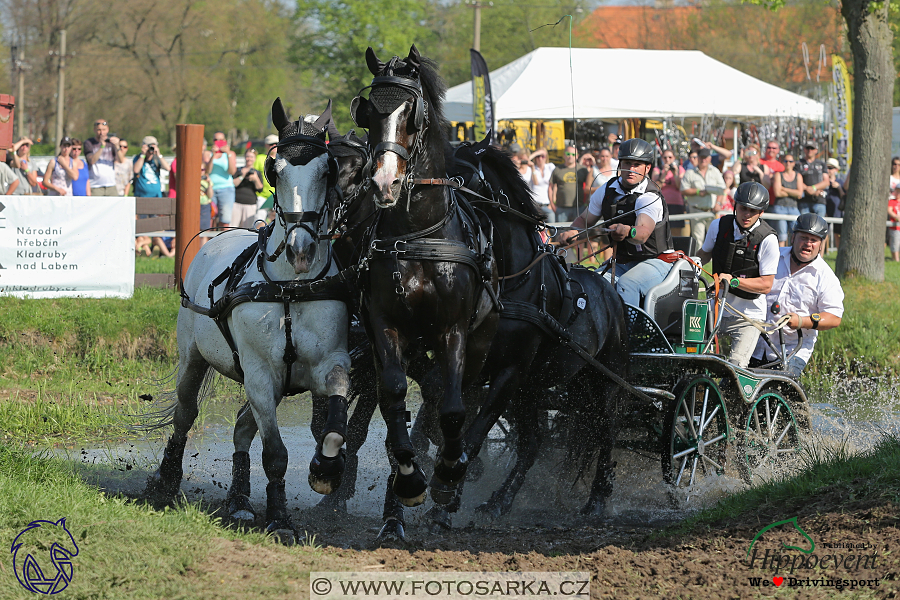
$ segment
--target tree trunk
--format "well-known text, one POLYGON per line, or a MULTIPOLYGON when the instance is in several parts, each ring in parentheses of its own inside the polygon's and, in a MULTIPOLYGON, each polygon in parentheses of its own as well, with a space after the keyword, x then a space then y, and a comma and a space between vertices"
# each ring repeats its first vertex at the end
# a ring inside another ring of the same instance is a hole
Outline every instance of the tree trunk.
POLYGON ((868 0, 843 0, 841 10, 847 24, 854 64, 853 154, 849 177, 849 187, 840 247, 837 260, 837 273, 840 278, 858 275, 874 281, 884 281, 884 244, 890 167, 892 103, 894 80, 892 34, 888 22, 888 2, 879 3, 868 0))

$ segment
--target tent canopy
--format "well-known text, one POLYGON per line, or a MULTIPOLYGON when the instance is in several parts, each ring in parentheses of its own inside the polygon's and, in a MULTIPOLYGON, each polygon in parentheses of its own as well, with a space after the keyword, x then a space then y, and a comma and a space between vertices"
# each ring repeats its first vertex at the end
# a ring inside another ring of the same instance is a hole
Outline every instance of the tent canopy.
MULTIPOLYGON (((542 47, 490 73, 496 120, 601 119, 687 117, 710 115, 721 117, 796 117, 822 121, 825 107, 820 103, 757 79, 713 59, 699 51, 572 48, 570 73, 569 48, 542 47), (571 71, 576 74, 573 87, 571 71)), ((448 91, 445 107, 446 117, 452 121, 472 121, 472 85, 470 81, 453 87, 448 91)))

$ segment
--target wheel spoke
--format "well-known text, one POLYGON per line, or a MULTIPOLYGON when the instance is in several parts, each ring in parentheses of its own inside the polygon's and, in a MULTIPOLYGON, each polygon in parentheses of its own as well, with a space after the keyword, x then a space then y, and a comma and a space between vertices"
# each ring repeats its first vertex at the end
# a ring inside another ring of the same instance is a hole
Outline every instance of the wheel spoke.
POLYGON ((753 423, 754 423, 757 435, 761 438, 764 438, 763 434, 762 434, 759 421, 758 408, 755 408, 752 412, 753 423))
POLYGON ((724 433, 711 439, 708 441, 704 442, 704 446, 709 446, 715 443, 720 441, 725 440, 726 437, 724 433))
POLYGON ((702 436, 705 426, 705 419, 710 389, 707 385, 704 392, 703 405, 700 418, 699 436, 702 436))
POLYGON ((681 424, 676 422, 675 427, 674 425, 674 430, 676 434, 682 441, 686 443, 690 443, 690 439, 687 435, 685 428, 681 424))
POLYGON ((717 470, 715 471, 722 471, 724 470, 724 466, 717 463, 708 457, 704 455, 702 458, 710 464, 717 470))
POLYGON ((693 439, 696 439, 698 437, 696 431, 694 427, 693 418, 693 409, 694 403, 692 399, 691 405, 691 409, 689 411, 687 404, 683 398, 682 400, 682 405, 685 410, 686 414, 686 419, 693 439))
POLYGON ((689 486, 693 486, 694 483, 696 470, 699 457, 700 456, 695 456, 693 460, 693 462, 689 486))
POLYGON ((767 433, 766 438, 771 441, 773 434, 773 423, 770 417, 770 407, 768 397, 765 401, 765 409, 766 415, 767 433))
POLYGON ((690 454, 696 450, 696 447, 692 447, 673 455, 673 459, 676 460, 686 456, 690 454))
POLYGON ((710 414, 709 418, 705 422, 701 423, 701 434, 706 428, 713 419, 720 409, 722 405, 717 405, 710 414))
POLYGON ((780 435, 775 443, 776 447, 780 445, 781 442, 784 437, 791 428, 793 424, 790 420, 780 435))
POLYGON ((681 465, 678 476, 675 483, 676 487, 681 484, 680 483, 681 479, 688 460, 688 458, 684 458, 681 465))
POLYGON ((782 449, 777 449, 777 454, 788 453, 793 453, 797 451, 797 449, 795 448, 786 448, 782 449))

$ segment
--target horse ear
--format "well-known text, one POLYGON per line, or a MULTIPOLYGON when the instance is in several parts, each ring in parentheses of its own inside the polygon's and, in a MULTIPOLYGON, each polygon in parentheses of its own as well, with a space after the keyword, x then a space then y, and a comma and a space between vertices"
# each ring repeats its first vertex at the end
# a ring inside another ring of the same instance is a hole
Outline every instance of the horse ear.
POLYGON ((272 106, 272 117, 273 123, 277 130, 280 132, 291 122, 279 96, 274 102, 272 106))
POLYGON ((367 65, 371 73, 376 76, 381 73, 385 66, 385 64, 377 58, 374 51, 371 46, 367 48, 365 56, 367 65))
POLYGON ((404 62, 414 65, 416 67, 421 67, 421 56, 414 43, 410 49, 409 54, 404 62))
POLYGON ((329 120, 327 127, 328 137, 329 141, 332 141, 336 139, 341 137, 341 135, 335 124, 333 120, 329 120))
POLYGON ((324 131, 327 127, 328 123, 332 120, 332 101, 329 99, 328 103, 325 110, 321 114, 314 123, 313 126, 319 131, 324 131))

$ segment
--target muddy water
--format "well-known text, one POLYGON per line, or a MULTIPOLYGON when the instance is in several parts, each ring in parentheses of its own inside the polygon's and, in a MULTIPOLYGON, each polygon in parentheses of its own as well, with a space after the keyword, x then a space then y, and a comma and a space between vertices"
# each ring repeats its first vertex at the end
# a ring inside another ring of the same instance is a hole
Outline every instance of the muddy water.
MULTIPOLYGON (((279 425, 290 456, 286 479, 289 505, 300 528, 318 533, 319 539, 343 546, 357 546, 362 539, 371 540, 380 525, 388 468, 384 449, 385 425, 376 411, 367 440, 361 450, 356 494, 347 505, 349 517, 313 508, 322 498, 307 485, 308 462, 315 450, 309 427, 311 414, 308 395, 286 399, 279 409, 279 425)), ((515 455, 502 444, 502 433, 495 427, 491 442, 482 453, 486 473, 476 482, 468 482, 462 510, 454 516, 454 527, 467 527, 476 522, 489 545, 492 527, 517 528, 569 528, 573 533, 586 524, 577 512, 587 500, 590 481, 573 483, 571 477, 560 478, 562 452, 558 449, 544 452, 530 472, 510 514, 493 524, 478 519, 475 510, 506 477, 515 455)), ((607 527, 618 530, 666 525, 745 487, 733 468, 723 477, 708 478, 689 494, 673 494, 663 481, 658 458, 622 451, 613 456, 617 462, 615 490, 607 505, 607 527)), ((807 443, 820 448, 858 452, 872 446, 886 432, 900 432, 896 386, 884 381, 862 386, 858 383, 837 385, 810 407, 812 430, 807 443)), ((183 491, 190 500, 199 501, 213 510, 223 502, 231 479, 232 427, 239 400, 209 403, 192 432, 185 452, 183 491)), ((156 468, 166 441, 162 438, 136 437, 126 443, 67 451, 72 461, 101 466, 85 471, 86 476, 110 493, 140 494, 148 474, 156 468)), ((251 500, 258 513, 264 513, 266 480, 261 463, 261 442, 256 438, 251 449, 251 500)), ((408 535, 429 546, 426 512, 431 505, 430 499, 425 506, 407 510, 408 535)), ((415 415, 416 397, 409 405, 415 415)))

